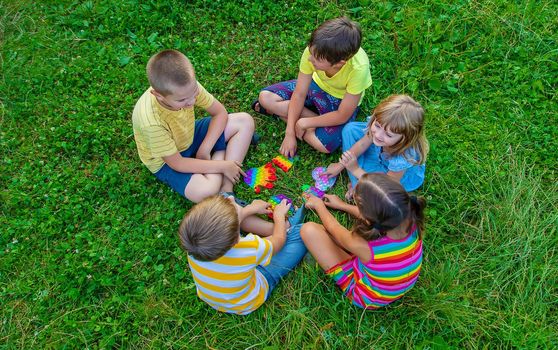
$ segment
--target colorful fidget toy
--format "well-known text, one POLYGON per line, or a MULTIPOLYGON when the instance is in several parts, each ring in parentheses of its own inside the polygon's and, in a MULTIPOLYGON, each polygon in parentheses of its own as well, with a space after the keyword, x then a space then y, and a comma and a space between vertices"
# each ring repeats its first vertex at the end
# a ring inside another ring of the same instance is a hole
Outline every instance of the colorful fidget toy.
POLYGON ((326 168, 322 167, 316 167, 312 172, 312 177, 315 181, 315 187, 323 191, 326 191, 334 185, 337 177, 334 177, 328 178, 328 176, 323 174, 326 170, 326 168))
POLYGON ((274 168, 272 163, 266 163, 265 165, 257 168, 251 168, 246 171, 246 175, 244 178, 244 182, 249 186, 254 189, 255 193, 260 193, 261 189, 260 187, 262 186, 269 189, 273 188, 273 182, 277 179, 276 174, 276 169, 274 168))
POLYGON ((315 196, 321 199, 322 198, 324 197, 325 193, 325 192, 315 187, 316 186, 303 185, 302 188, 303 192, 314 195, 315 196))
POLYGON ((287 158, 283 155, 279 155, 272 159, 273 163, 278 167, 285 172, 288 172, 293 165, 295 159, 293 158, 287 158))
MULTIPOLYGON (((277 205, 284 199, 288 200, 286 202, 291 204, 291 208, 289 208, 288 215, 289 216, 295 215, 294 214, 294 210, 292 204, 292 200, 283 194, 278 194, 271 197, 268 202, 270 203, 272 211, 273 210, 274 210, 276 205, 277 205)), ((272 219, 273 217, 273 213, 268 213, 268 217, 272 219)))

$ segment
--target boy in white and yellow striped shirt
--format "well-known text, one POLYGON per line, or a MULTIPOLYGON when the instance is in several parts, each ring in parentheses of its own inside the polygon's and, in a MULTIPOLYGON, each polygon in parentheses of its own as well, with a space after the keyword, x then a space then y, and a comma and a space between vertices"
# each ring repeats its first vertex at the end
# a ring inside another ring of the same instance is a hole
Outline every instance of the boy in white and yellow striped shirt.
POLYGON ((245 156, 251 143, 254 130, 254 121, 248 113, 228 113, 224 106, 197 81, 193 66, 185 55, 175 50, 164 50, 151 57, 146 68, 150 86, 137 101, 132 116, 134 135, 140 159, 157 179, 168 185, 181 195, 194 202, 198 202, 207 197, 222 192, 232 192, 233 186, 244 173, 241 168, 245 156), (195 120, 194 111, 195 106, 202 108, 211 116, 195 120))
POLYGON ((300 229, 304 208, 299 209, 287 222, 285 218, 290 206, 285 200, 275 207, 273 214, 274 223, 271 232, 255 232, 265 238, 249 233, 245 237, 240 236, 240 227, 244 229, 251 220, 250 227, 255 227, 254 221, 259 220, 255 215, 270 213, 270 204, 258 199, 243 208, 234 203, 231 197, 212 196, 204 200, 192 208, 185 216, 179 228, 179 234, 182 247, 188 254, 188 261, 197 289, 198 296, 211 306, 219 311, 244 315, 253 311, 263 304, 279 281, 301 261, 307 251, 300 237, 300 229))

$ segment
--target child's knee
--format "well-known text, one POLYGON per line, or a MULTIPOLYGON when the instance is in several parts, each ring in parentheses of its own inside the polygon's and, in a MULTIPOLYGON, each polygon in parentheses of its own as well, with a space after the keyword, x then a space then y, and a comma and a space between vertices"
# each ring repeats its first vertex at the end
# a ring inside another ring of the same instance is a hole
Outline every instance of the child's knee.
POLYGON ((235 117, 238 118, 239 123, 241 126, 243 130, 252 131, 252 133, 255 129, 255 123, 253 117, 249 114, 245 112, 241 112, 236 114, 235 117))
POLYGON ((259 93, 258 99, 259 103, 264 107, 267 108, 272 104, 277 101, 277 100, 279 96, 269 91, 263 90, 259 93))
POLYGON ((308 222, 304 224, 303 224, 300 230, 300 235, 304 242, 305 241, 311 240, 311 237, 315 235, 318 230, 319 230, 320 226, 319 224, 312 222, 308 222))
POLYGON ((203 184, 195 182, 194 186, 186 187, 185 192, 185 197, 193 202, 197 203, 210 196, 215 195, 220 192, 222 177, 220 176, 212 176, 204 181, 203 180, 203 184))

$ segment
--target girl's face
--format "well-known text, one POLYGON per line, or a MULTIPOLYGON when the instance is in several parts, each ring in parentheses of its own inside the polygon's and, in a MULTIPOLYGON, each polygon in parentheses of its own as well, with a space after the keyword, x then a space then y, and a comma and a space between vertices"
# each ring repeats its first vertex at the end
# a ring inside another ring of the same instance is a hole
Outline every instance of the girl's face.
POLYGON ((390 147, 398 143, 402 139, 403 135, 401 134, 395 133, 389 130, 384 128, 377 120, 374 120, 371 126, 369 131, 373 139, 374 144, 379 147, 390 147))

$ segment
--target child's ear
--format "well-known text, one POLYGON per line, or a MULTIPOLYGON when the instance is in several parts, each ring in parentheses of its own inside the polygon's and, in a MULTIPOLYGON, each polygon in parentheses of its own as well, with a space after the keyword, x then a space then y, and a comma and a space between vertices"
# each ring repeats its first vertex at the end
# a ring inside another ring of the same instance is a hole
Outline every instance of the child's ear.
POLYGON ((342 60, 333 65, 336 67, 339 68, 343 67, 346 63, 348 61, 344 60, 342 60))
POLYGON ((164 98, 164 96, 155 90, 153 88, 152 90, 151 88, 150 93, 153 95, 159 98, 164 98))

